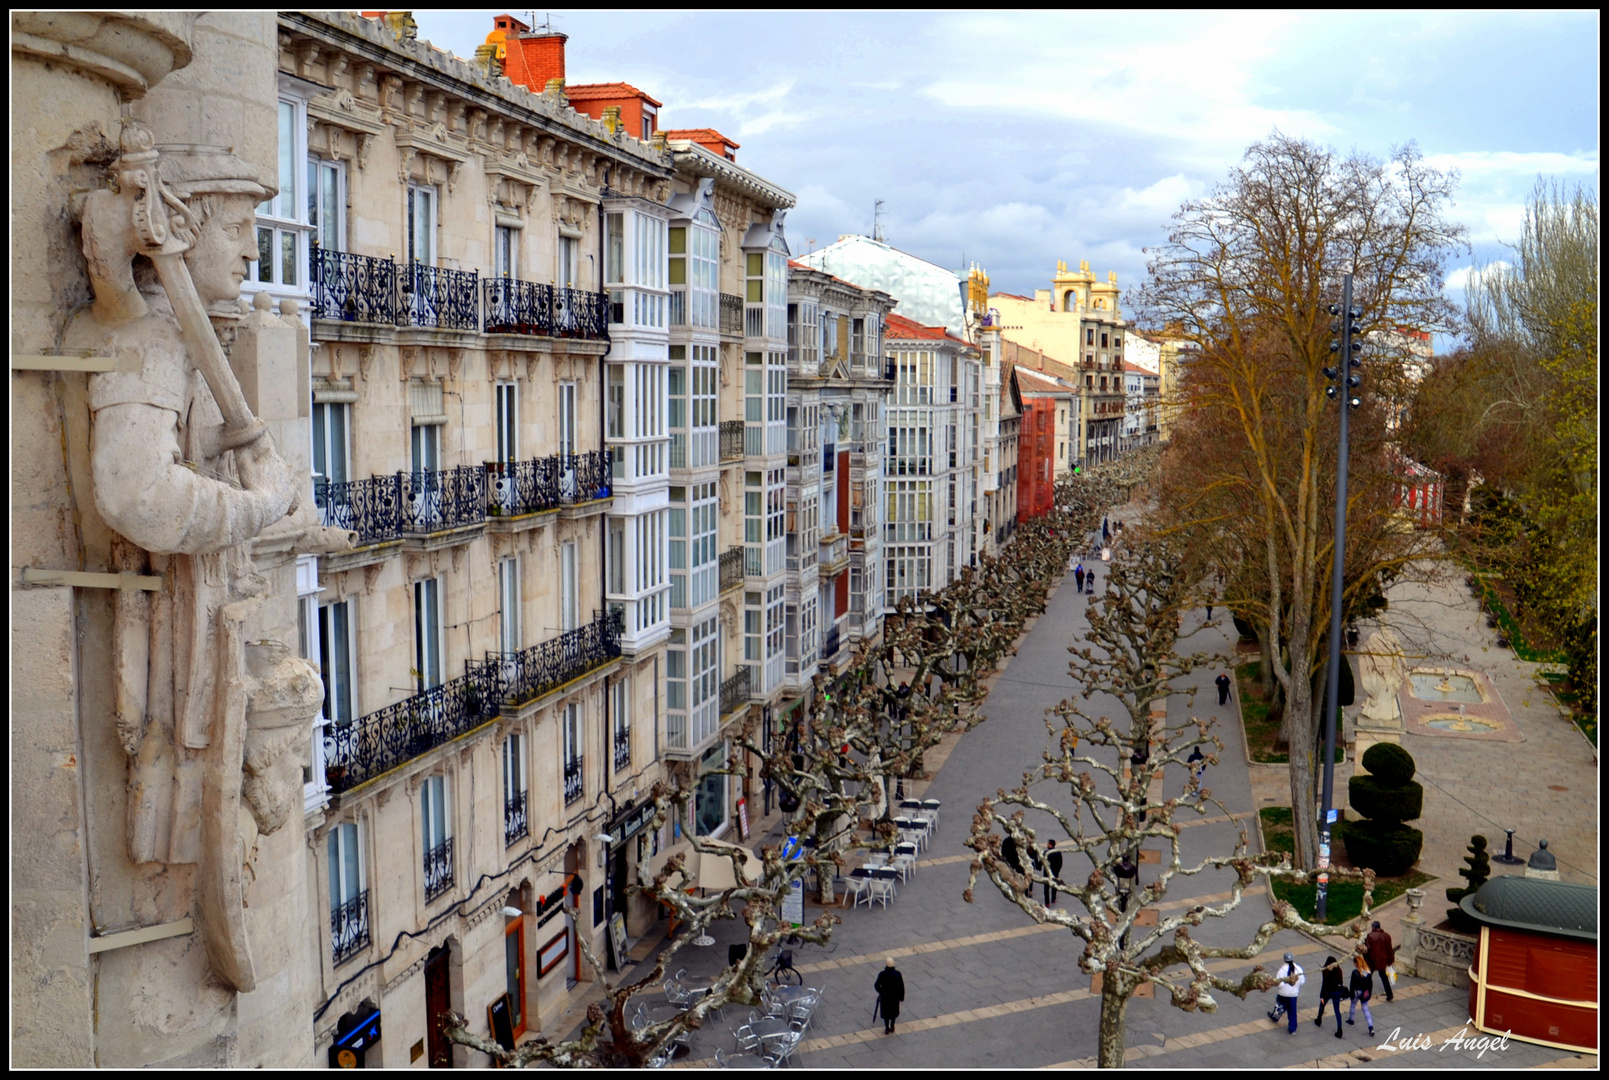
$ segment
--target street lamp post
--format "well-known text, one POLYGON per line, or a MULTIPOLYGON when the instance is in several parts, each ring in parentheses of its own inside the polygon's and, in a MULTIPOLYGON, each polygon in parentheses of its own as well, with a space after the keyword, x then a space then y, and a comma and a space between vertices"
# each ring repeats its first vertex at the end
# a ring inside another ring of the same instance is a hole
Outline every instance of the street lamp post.
POLYGON ((1342 609, 1349 446, 1349 413, 1361 402, 1353 393, 1362 379, 1351 370, 1361 364, 1354 354, 1362 349, 1355 337, 1357 313, 1352 306, 1353 274, 1345 274, 1341 305, 1331 305, 1330 314, 1339 316, 1339 341, 1331 341, 1331 351, 1339 354, 1334 366, 1324 368, 1324 375, 1335 384, 1327 387, 1327 397, 1341 399, 1336 495, 1334 553, 1332 576, 1328 666, 1325 696, 1323 770, 1316 919, 1323 923, 1326 913, 1334 780, 1334 757, 1341 657, 1342 609))

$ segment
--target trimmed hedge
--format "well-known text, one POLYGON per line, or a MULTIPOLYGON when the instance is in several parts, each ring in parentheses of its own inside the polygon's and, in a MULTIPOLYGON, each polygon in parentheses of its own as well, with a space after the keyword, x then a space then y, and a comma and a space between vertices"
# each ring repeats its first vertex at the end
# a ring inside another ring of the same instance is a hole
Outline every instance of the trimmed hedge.
POLYGON ((1370 821, 1348 822, 1340 823, 1350 862, 1355 866, 1373 869, 1379 876, 1395 876, 1406 872, 1418 859, 1422 850, 1423 836, 1422 831, 1403 825, 1370 821))
POLYGON ((1387 784, 1377 775, 1355 775, 1348 780, 1350 806, 1363 817, 1382 823, 1398 824, 1421 817, 1423 802, 1423 787, 1413 780, 1402 784, 1387 784))
POLYGON ((1411 781, 1416 771, 1416 765, 1410 753, 1398 744, 1382 742, 1369 747, 1362 756, 1361 765, 1383 784, 1405 784, 1411 781))

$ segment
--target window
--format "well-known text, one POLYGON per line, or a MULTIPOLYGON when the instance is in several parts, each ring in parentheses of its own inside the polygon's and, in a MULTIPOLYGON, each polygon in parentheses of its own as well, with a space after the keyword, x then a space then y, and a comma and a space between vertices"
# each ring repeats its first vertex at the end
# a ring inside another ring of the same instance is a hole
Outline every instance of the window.
POLYGON ((1100 336, 1100 346, 1104 349, 1109 347, 1109 334, 1103 332, 1100 336))
POLYGON ((560 547, 560 578, 561 592, 560 603, 561 629, 566 632, 575 630, 578 624, 577 543, 568 541, 560 547))
POLYGON ((577 385, 573 382, 561 382, 559 386, 558 411, 558 431, 559 453, 566 458, 574 456, 576 452, 577 440, 576 422, 577 414, 577 385))
POLYGON ((623 676, 610 687, 613 728, 613 768, 617 773, 629 768, 631 763, 631 729, 629 676, 623 676))
POLYGON ((450 825, 450 815, 447 809, 447 781, 443 775, 426 777, 420 788, 420 802, 424 859, 425 896, 428 902, 448 890, 454 880, 450 825))
POLYGON ((614 439, 627 438, 625 426, 626 398, 625 366, 618 364, 608 364, 607 369, 606 409, 607 417, 607 437, 614 439))
POLYGON ((1092 328, 1086 328, 1086 345, 1093 346, 1095 342, 1095 330, 1092 328))
POLYGON ((355 824, 345 823, 332 826, 327 843, 332 955, 333 964, 338 966, 367 948, 370 942, 366 886, 360 830, 355 824))
POLYGON ((583 765, 584 733, 582 725, 582 711, 580 703, 570 703, 564 707, 561 718, 563 746, 562 766, 563 770, 562 778, 565 806, 569 805, 579 799, 584 792, 583 765))
POLYGON ((502 652, 513 653, 520 651, 522 645, 521 622, 522 599, 519 558, 502 559, 499 563, 499 598, 500 602, 499 647, 502 652))
POLYGON ((724 829, 727 823, 727 777, 723 770, 727 767, 727 748, 725 741, 710 748, 701 758, 699 767, 700 777, 694 800, 694 826, 696 835, 705 836, 715 835, 724 829))
POLYGON ((578 279, 579 242, 576 238, 560 236, 557 247, 558 262, 557 271, 557 285, 566 288, 576 288, 578 279))
POLYGON ((518 240, 519 230, 498 224, 495 228, 494 239, 494 272, 497 277, 518 278, 518 240))
POLYGON ((319 655, 324 687, 323 715, 330 723, 339 727, 351 724, 356 717, 355 656, 353 648, 355 638, 352 615, 353 601, 349 600, 319 606, 318 611, 319 655))
POLYGON ((436 218, 436 193, 434 188, 409 184, 407 191, 407 213, 406 228, 407 258, 410 263, 417 262, 426 266, 433 266, 435 262, 434 233, 436 218))
POLYGON ((642 141, 650 141, 655 131, 656 117, 656 110, 652 107, 645 104, 642 107, 642 132, 641 137, 642 141))
POLYGON ((307 221, 313 228, 313 238, 322 250, 344 251, 344 207, 344 164, 309 158, 307 170, 307 221))
POLYGON ((507 463, 517 461, 519 456, 518 443, 518 382, 498 382, 495 389, 496 427, 497 446, 496 451, 496 462, 507 463))
POLYGON ((414 602, 415 676, 417 688, 420 693, 443 683, 442 633, 439 579, 432 578, 414 582, 414 602))
POLYGON ((278 195, 257 205, 257 241, 258 255, 249 277, 259 284, 279 286, 301 291, 307 288, 304 269, 308 264, 307 243, 311 231, 304 216, 307 208, 304 201, 306 146, 305 105, 295 99, 279 99, 277 111, 278 139, 278 195))
POLYGON ((607 590, 609 594, 618 596, 628 592, 626 579, 625 522, 623 518, 611 517, 607 519, 608 582, 607 590))
POLYGON ((440 467, 440 427, 433 424, 416 424, 411 427, 411 450, 412 472, 411 481, 412 501, 411 510, 414 525, 424 531, 434 531, 442 517, 440 467))
POLYGON ((312 406, 312 471, 314 475, 331 483, 345 483, 350 479, 349 448, 350 406, 345 403, 325 403, 315 402, 312 406))
POLYGON ((517 840, 529 834, 529 820, 524 735, 512 734, 504 741, 502 754, 505 831, 505 846, 511 845, 517 840))

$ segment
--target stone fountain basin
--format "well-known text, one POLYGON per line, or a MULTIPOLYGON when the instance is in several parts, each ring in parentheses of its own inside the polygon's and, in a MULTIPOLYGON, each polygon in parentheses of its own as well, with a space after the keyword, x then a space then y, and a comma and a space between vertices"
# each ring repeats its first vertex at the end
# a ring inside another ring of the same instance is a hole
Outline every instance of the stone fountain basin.
POLYGON ((1408 676, 1409 693, 1418 700, 1436 703, 1455 703, 1478 704, 1483 703, 1485 699, 1479 684, 1472 676, 1456 672, 1424 669, 1414 669, 1408 676))

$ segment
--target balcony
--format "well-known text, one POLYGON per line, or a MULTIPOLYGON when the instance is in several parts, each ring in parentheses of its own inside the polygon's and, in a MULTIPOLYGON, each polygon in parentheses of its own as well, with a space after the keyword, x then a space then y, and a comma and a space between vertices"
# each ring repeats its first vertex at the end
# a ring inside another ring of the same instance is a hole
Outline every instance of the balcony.
POLYGON ((734 675, 721 683, 719 694, 721 717, 725 718, 747 705, 750 697, 750 667, 740 667, 734 675))
POLYGON ((366 715, 349 724, 327 726, 324 740, 327 781, 333 794, 341 794, 379 776, 497 717, 496 683, 490 684, 472 672, 366 715))
POLYGON ((403 521, 401 473, 394 476, 377 476, 355 481, 333 482, 320 478, 314 480, 314 496, 321 524, 327 527, 357 531, 358 539, 355 546, 360 548, 401 538, 403 521))
POLYGON ((452 886, 454 879, 453 856, 453 839, 449 837, 424 855, 424 884, 425 898, 427 903, 439 896, 452 886))
POLYGON ((591 622, 575 630, 565 632, 519 652, 486 652, 484 661, 466 661, 466 676, 485 686, 494 701, 506 709, 521 708, 564 684, 608 663, 621 655, 620 639, 621 627, 618 616, 596 612, 591 622))
POLYGON ((612 477, 612 450, 606 450, 570 455, 556 455, 523 461, 486 463, 487 485, 487 515, 493 517, 517 517, 610 497, 612 477))
POLYGON ((730 421, 722 421, 719 428, 720 448, 720 458, 721 462, 740 461, 745 457, 745 422, 740 419, 730 421))
POLYGON ((413 262, 402 283, 402 309, 406 316, 406 325, 418 327, 475 332, 480 331, 480 315, 478 303, 478 274, 474 271, 460 271, 413 262))
POLYGON ((430 534, 482 523, 487 515, 487 477, 484 468, 475 466, 462 466, 445 470, 422 470, 398 474, 401 494, 399 506, 403 516, 402 533, 430 534))
POLYGON ((565 806, 569 806, 580 799, 584 793, 584 779, 583 758, 577 757, 565 761, 562 774, 564 801, 565 806))
POLYGON ((343 252, 324 250, 314 243, 311 256, 312 317, 352 322, 394 325, 398 322, 398 266, 394 260, 385 260, 343 252))
POLYGON ((368 948, 370 944, 370 936, 368 916, 368 890, 363 890, 350 899, 331 909, 331 930, 332 966, 339 966, 368 948))
POLYGON ((523 791, 505 800, 504 820, 505 848, 512 845, 529 834, 528 793, 523 791))
POLYGON ((314 318, 389 326, 406 326, 461 331, 608 341, 608 306, 605 294, 506 278, 481 278, 479 273, 378 258, 322 249, 314 244, 311 257, 312 314, 314 318))
POLYGON ((485 333, 492 333, 607 340, 607 306, 604 294, 506 278, 482 280, 485 333))
POLYGON ((722 293, 720 297, 720 333, 742 336, 744 327, 744 301, 741 296, 722 293))
POLYGON ((745 548, 741 546, 733 546, 719 556, 719 591, 723 593, 731 589, 741 587, 745 576, 744 572, 745 548))

